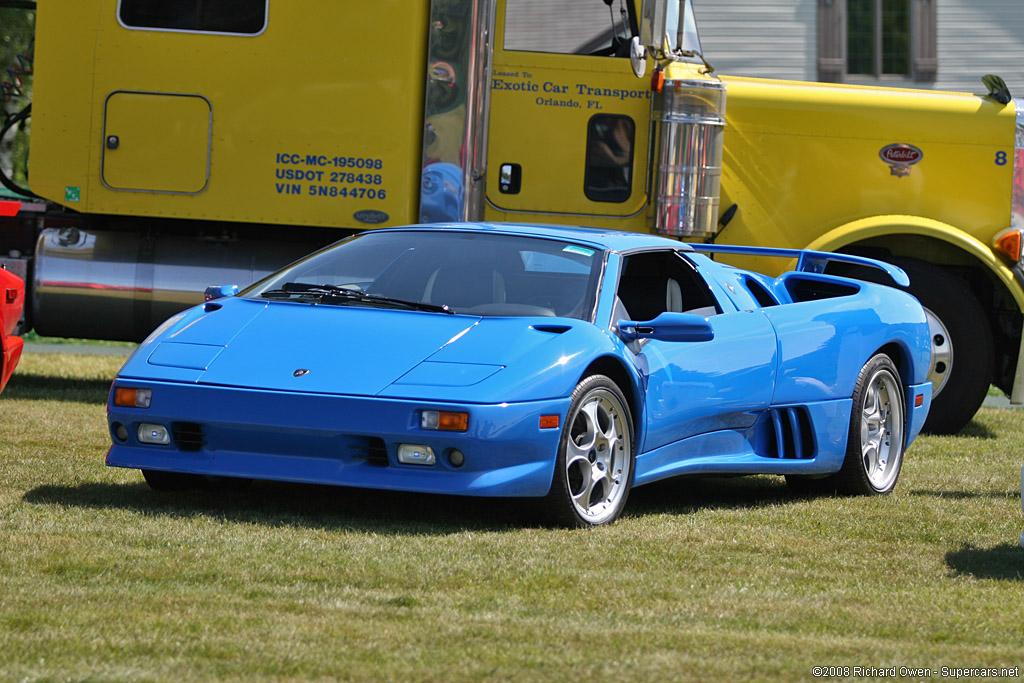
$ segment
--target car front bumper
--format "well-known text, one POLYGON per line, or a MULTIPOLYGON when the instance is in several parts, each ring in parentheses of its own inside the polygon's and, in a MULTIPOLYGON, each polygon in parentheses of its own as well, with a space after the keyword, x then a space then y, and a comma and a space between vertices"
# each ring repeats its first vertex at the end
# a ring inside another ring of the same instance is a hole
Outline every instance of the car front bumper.
POLYGON ((568 398, 508 404, 482 405, 281 392, 163 382, 118 380, 116 386, 152 389, 150 408, 128 408, 109 405, 108 418, 112 443, 105 462, 110 466, 220 476, 445 494, 536 497, 545 495, 550 488, 561 429, 540 427, 540 415, 558 415, 562 424, 569 406, 568 398), (469 412, 469 429, 465 433, 421 429, 421 410, 455 410, 469 412), (437 458, 433 465, 399 463, 397 453, 400 443, 430 447, 437 458), (141 443, 139 425, 162 425, 173 435, 168 445, 141 443), (449 456, 455 448, 464 455, 464 464, 456 467, 449 456))

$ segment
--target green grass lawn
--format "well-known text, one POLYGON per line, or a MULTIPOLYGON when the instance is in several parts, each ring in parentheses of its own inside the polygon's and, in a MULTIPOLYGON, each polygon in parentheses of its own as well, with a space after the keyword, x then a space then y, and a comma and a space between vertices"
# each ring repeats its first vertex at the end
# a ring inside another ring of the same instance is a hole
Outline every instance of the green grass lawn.
POLYGON ((682 480, 634 490, 623 519, 607 529, 573 531, 530 527, 518 517, 516 503, 263 483, 242 494, 151 493, 138 472, 104 467, 107 433, 103 401, 122 358, 28 353, 0 401, 0 680, 382 679, 399 680, 572 680, 608 677, 635 680, 811 679, 812 666, 930 667, 1001 667, 1024 666, 1024 551, 1017 546, 1021 531, 1020 474, 1024 459, 1024 411, 984 409, 960 437, 920 437, 909 453, 895 493, 883 498, 795 497, 778 477, 682 480))

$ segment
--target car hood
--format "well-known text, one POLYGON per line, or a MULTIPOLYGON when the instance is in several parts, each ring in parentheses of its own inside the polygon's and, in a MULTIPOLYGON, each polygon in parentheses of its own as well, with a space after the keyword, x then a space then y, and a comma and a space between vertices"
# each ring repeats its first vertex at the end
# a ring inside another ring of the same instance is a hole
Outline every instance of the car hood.
POLYGON ((206 384, 274 390, 371 396, 410 396, 476 385, 572 327, 550 319, 494 318, 348 306, 313 305, 301 303, 230 300, 204 313, 202 306, 144 344, 122 370, 121 377, 175 380, 206 384))

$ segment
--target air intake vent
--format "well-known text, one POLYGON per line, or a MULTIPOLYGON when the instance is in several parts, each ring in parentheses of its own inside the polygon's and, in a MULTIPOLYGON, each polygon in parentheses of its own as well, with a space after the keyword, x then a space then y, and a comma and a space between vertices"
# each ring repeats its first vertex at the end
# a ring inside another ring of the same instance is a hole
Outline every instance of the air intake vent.
POLYGON ((363 459, 370 465, 385 467, 389 465, 388 457, 386 447, 384 440, 378 437, 353 437, 353 442, 349 446, 349 452, 352 457, 363 459))
POLYGON ((771 419, 768 431, 768 446, 764 456, 784 459, 808 459, 814 457, 814 441, 809 417, 805 409, 800 407, 772 409, 769 413, 771 419))
POLYGON ((389 466, 388 457, 385 444, 382 438, 369 438, 368 450, 369 454, 366 461, 370 464, 380 466, 389 466))
POLYGON ((176 422, 172 424, 172 431, 174 442, 177 448, 184 451, 199 451, 206 442, 205 434, 201 425, 196 423, 184 422, 176 422))

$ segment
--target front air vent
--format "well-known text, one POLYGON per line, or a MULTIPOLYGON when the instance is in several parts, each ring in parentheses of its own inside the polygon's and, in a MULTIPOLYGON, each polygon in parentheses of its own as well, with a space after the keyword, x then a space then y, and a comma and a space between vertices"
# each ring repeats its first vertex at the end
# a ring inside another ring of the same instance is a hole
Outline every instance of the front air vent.
POLYGON ((376 466, 385 467, 389 465, 386 445, 383 439, 378 437, 354 437, 354 442, 349 444, 349 453, 351 457, 365 460, 368 464, 376 466))
POLYGON ((369 438, 367 463, 379 466, 388 466, 389 462, 385 442, 380 438, 369 438))
POLYGON ((176 422, 172 424, 172 432, 175 445, 179 450, 186 451, 199 451, 206 443, 206 438, 202 425, 196 423, 186 422, 176 422))
POLYGON ((814 438, 809 417, 805 408, 799 407, 790 407, 786 408, 776 408, 769 411, 770 418, 767 431, 767 447, 764 456, 785 459, 809 459, 815 456, 814 438))

